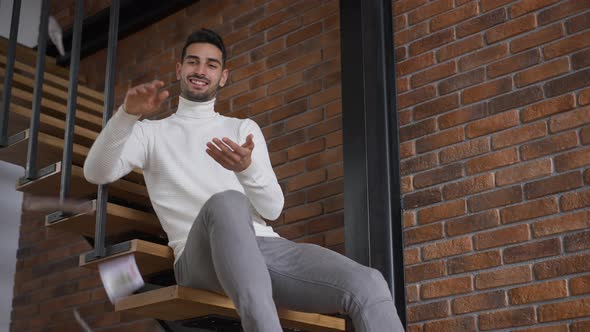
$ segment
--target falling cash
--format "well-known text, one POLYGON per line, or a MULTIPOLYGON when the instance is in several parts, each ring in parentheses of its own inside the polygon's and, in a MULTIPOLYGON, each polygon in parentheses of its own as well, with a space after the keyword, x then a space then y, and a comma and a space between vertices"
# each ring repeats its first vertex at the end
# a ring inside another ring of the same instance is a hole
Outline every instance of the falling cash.
POLYGON ((144 282, 136 263, 134 255, 127 255, 99 264, 99 271, 102 282, 106 292, 111 302, 114 303, 120 298, 131 295, 135 291, 144 286, 144 282))

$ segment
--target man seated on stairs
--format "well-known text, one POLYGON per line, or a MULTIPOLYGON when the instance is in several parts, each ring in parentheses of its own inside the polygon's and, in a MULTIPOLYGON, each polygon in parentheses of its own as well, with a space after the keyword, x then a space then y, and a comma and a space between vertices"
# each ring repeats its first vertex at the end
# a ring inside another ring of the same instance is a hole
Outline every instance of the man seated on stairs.
POLYGON ((214 108, 218 90, 226 85, 229 73, 226 67, 226 51, 222 40, 213 30, 201 29, 188 37, 175 72, 181 88, 177 112, 165 119, 153 121, 138 121, 141 116, 155 112, 169 95, 160 80, 128 89, 124 102, 95 141, 85 162, 84 173, 87 180, 96 184, 105 184, 121 178, 135 168, 143 169, 146 185, 155 211, 167 235, 175 256, 174 272, 179 285, 226 294, 235 304, 244 330, 248 332, 282 332, 275 305, 294 310, 319 313, 342 313, 350 316, 357 331, 385 332, 390 331, 403 331, 391 294, 383 277, 377 270, 363 266, 335 252, 317 245, 296 243, 280 237, 263 219, 274 220, 281 214, 284 198, 270 162, 265 140, 259 127, 254 121, 221 116, 214 108))

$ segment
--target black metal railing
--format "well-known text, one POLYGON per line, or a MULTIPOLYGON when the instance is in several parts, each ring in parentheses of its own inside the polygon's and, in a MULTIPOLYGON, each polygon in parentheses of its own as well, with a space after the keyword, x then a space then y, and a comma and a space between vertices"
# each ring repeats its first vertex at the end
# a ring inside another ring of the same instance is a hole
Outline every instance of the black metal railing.
POLYGON ((78 78, 80 63, 80 56, 81 42, 83 26, 82 26, 84 15, 84 0, 75 0, 75 12, 72 47, 71 49, 69 82, 67 103, 66 126, 64 136, 64 146, 62 162, 62 169, 60 187, 60 199, 62 202, 69 198, 71 186, 71 176, 74 132, 75 126, 75 118, 77 102, 78 86, 78 78))
POLYGON ((12 12, 10 33, 6 58, 6 65, 2 97, 2 108, 0 111, 0 148, 5 147, 9 145, 8 132, 9 113, 10 109, 11 91, 15 60, 16 56, 16 48, 18 32, 21 4, 21 0, 14 0, 12 12))
MULTIPOLYGON (((103 129, 112 115, 112 110, 114 102, 114 93, 115 71, 118 32, 120 3, 119 0, 112 0, 110 11, 108 44, 107 57, 107 65, 105 77, 104 109, 103 116, 103 129)), ((97 200, 96 222, 95 239, 94 243, 95 255, 97 258, 105 256, 106 223, 108 192, 108 185, 100 185, 98 189, 97 200)))
POLYGON ((29 179, 33 179, 37 177, 38 138, 42 96, 43 92, 43 86, 45 67, 45 54, 47 43, 47 38, 50 4, 50 0, 42 0, 39 28, 37 51, 36 68, 34 87, 32 106, 32 112, 30 122, 27 157, 25 177, 29 179))
MULTIPOLYGON (((27 154, 25 163, 26 171, 20 182, 32 181, 39 178, 44 173, 46 169, 38 170, 38 160, 39 148, 38 140, 39 136, 46 54, 50 5, 50 0, 42 0, 39 28, 35 77, 31 115, 29 129, 8 138, 11 94, 16 53, 19 20, 21 9, 21 0, 15 0, 13 5, 10 38, 8 44, 6 66, 4 80, 2 106, 0 113, 0 148, 9 147, 17 141, 28 140, 27 154)), ((69 81, 62 160, 59 198, 62 203, 69 198, 71 191, 72 165, 77 104, 78 84, 84 15, 84 0, 76 0, 73 30, 73 38, 70 53, 69 81)), ((115 67, 118 33, 120 0, 113 0, 110 8, 107 62, 104 99, 103 128, 112 116, 114 100, 115 67)), ((97 258, 105 257, 106 223, 108 192, 108 185, 102 185, 98 187, 96 210, 96 224, 94 244, 95 248, 93 257, 97 258)), ((52 219, 59 219, 69 216, 65 211, 58 211, 50 215, 52 219)))

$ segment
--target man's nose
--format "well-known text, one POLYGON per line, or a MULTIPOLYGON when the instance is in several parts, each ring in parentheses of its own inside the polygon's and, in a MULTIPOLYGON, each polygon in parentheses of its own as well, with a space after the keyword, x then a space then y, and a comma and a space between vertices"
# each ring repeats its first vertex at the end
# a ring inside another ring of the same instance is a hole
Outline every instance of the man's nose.
POLYGON ((205 65, 203 64, 198 64, 195 69, 195 73, 200 76, 205 76, 205 65))

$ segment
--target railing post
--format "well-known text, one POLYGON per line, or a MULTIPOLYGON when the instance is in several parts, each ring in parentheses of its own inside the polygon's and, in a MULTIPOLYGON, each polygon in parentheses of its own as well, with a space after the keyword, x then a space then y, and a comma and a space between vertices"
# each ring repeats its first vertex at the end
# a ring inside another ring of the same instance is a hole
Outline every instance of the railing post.
POLYGON ((10 105, 12 81, 14 69, 14 65, 16 54, 16 49, 19 23, 21 4, 21 0, 14 0, 13 4, 11 22, 10 35, 8 43, 6 66, 2 97, 2 108, 0 112, 0 147, 8 146, 8 128, 10 105))
POLYGON ((45 57, 48 29, 48 21, 50 6, 50 0, 42 0, 39 28, 38 43, 35 80, 30 127, 25 178, 34 179, 37 174, 37 162, 39 121, 41 110, 41 103, 44 77, 45 63, 45 57))
MULTIPOLYGON (((112 110, 114 102, 114 94, 115 72, 116 56, 118 35, 119 13, 119 0, 112 0, 109 19, 109 31, 107 57, 107 65, 105 77, 103 124, 103 128, 105 127, 112 115, 112 110)), ((103 257, 105 254, 105 242, 108 193, 108 185, 100 185, 98 189, 96 213, 95 248, 95 257, 103 257)))
POLYGON ((75 118, 77 103, 78 81, 81 41, 84 16, 84 0, 75 0, 75 16, 74 21, 72 46, 70 54, 70 69, 69 84, 67 104, 66 127, 64 137, 64 146, 62 162, 62 169, 60 191, 60 199, 62 202, 69 197, 71 184, 71 177, 73 145, 75 122, 75 118))

